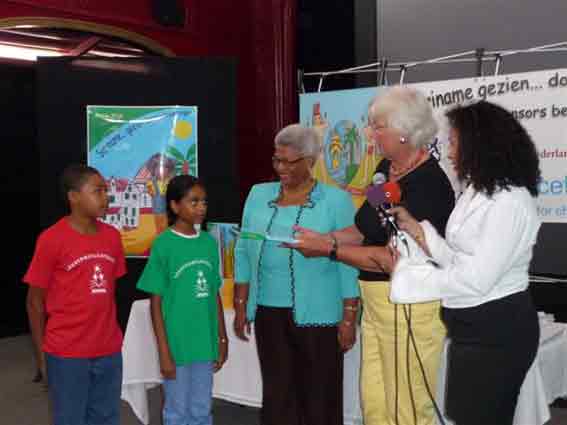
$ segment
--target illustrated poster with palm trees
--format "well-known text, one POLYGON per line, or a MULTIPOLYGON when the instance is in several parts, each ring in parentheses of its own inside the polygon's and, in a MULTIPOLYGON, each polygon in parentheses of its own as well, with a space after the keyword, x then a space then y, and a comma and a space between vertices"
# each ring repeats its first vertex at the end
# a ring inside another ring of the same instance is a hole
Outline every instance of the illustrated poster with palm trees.
POLYGON ((366 189, 372 180, 376 167, 382 158, 377 151, 368 131, 368 124, 367 107, 371 99, 378 94, 381 89, 370 88, 362 89, 304 94, 300 95, 300 115, 302 124, 313 128, 319 133, 323 147, 321 154, 314 167, 314 175, 316 179, 324 183, 337 186, 347 191, 352 195, 354 203, 358 207, 364 202, 366 189))
POLYGON ((169 180, 176 175, 183 174, 198 175, 197 106, 169 106, 147 107, 115 106, 87 106, 88 164, 98 169, 108 183, 109 209, 104 221, 120 230, 126 255, 132 257, 145 257, 149 255, 151 245, 156 236, 167 228, 165 192, 169 180))

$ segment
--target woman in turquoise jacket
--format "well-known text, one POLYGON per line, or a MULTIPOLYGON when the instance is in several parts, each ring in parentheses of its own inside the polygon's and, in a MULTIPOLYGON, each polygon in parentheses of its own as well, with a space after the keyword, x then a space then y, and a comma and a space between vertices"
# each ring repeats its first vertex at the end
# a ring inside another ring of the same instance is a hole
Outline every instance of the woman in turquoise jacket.
POLYGON ((293 237, 293 225, 312 228, 325 233, 353 225, 354 207, 348 192, 315 181, 312 176, 312 169, 322 150, 316 130, 298 125, 290 125, 279 132, 275 139, 275 150, 272 162, 281 181, 255 185, 251 190, 246 201, 242 222, 242 235, 236 244, 235 257, 235 333, 245 341, 253 321, 263 381, 263 402, 261 424, 266 425, 319 425, 338 425, 343 423, 342 402, 343 352, 351 348, 356 339, 356 322, 359 292, 356 269, 336 261, 332 251, 329 258, 305 258, 299 252, 282 246, 279 242, 264 238, 258 235, 293 237))

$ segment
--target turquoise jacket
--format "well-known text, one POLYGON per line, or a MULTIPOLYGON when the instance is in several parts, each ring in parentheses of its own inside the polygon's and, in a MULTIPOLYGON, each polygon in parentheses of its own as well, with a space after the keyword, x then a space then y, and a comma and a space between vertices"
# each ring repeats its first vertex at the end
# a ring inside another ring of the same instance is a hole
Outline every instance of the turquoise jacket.
MULTIPOLYGON (((334 325, 342 319, 343 307, 343 298, 359 298, 358 272, 355 268, 333 261, 326 257, 306 258, 299 252, 293 250, 294 298, 293 310, 295 323, 299 325, 334 325)), ((300 218, 299 225, 319 232, 326 233, 353 225, 355 212, 351 197, 347 192, 325 184, 317 183, 311 195, 312 203, 305 208, 300 218)), ((258 281, 258 268, 263 240, 238 238, 235 249, 235 283, 250 285, 247 309, 248 320, 254 320, 257 307, 258 281)), ((243 231, 265 233, 276 206, 273 201, 277 198, 280 190, 280 183, 266 183, 253 186, 246 200, 241 227, 243 231)))

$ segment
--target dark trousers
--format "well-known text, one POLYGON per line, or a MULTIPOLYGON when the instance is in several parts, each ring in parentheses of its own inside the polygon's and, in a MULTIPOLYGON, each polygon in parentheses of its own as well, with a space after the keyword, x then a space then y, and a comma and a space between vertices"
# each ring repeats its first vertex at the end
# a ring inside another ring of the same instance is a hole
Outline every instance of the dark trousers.
POLYGON ((539 327, 537 313, 533 306, 530 294, 524 291, 474 307, 461 309, 443 309, 443 317, 452 341, 449 350, 446 401, 447 416, 454 420, 457 425, 512 425, 519 392, 527 372, 535 358, 539 343, 539 327))
POLYGON ((339 349, 336 326, 298 326, 294 323, 292 310, 288 308, 278 308, 259 306, 255 320, 255 333, 263 383, 263 400, 261 414, 261 425, 343 425, 343 355, 339 349))

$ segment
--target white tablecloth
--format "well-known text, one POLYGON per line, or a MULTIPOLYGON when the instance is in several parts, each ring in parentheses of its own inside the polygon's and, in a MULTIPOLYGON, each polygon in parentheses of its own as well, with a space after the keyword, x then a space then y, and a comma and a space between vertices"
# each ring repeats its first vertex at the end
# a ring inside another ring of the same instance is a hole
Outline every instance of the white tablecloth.
POLYGON ((162 380, 160 370, 158 350, 149 309, 149 300, 141 300, 133 303, 130 313, 125 334, 122 352, 123 356, 123 378, 121 398, 130 404, 133 411, 142 423, 147 425, 149 421, 149 414, 147 390, 161 384, 162 380))
MULTIPOLYGON (((514 425, 542 425, 550 419, 549 404, 558 397, 567 396, 567 324, 551 322, 542 316, 540 323, 542 331, 538 355, 523 384, 517 407, 514 425)), ((133 303, 123 345, 124 371, 122 398, 129 403, 139 420, 147 425, 149 421, 149 413, 146 391, 161 382, 157 349, 150 316, 148 299, 133 303)), ((257 407, 261 405, 262 384, 253 333, 248 343, 238 340, 232 331, 233 311, 227 309, 225 313, 229 340, 229 358, 222 370, 215 375, 213 393, 215 397, 240 404, 257 407)), ((359 380, 360 346, 358 338, 357 344, 345 355, 344 380, 344 425, 362 425, 359 395, 359 380)), ((446 366, 444 357, 439 373, 440 381, 437 392, 437 398, 442 412, 446 366)))

